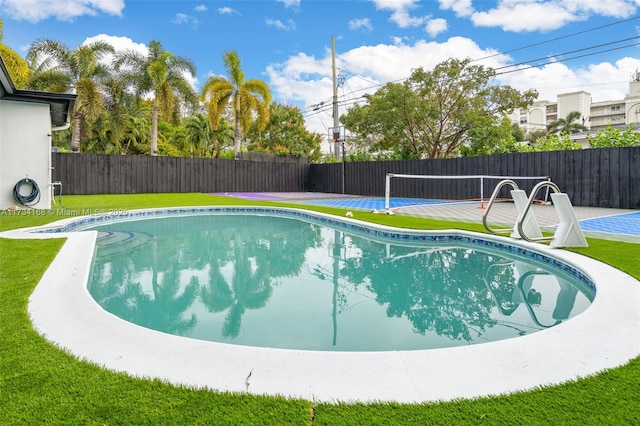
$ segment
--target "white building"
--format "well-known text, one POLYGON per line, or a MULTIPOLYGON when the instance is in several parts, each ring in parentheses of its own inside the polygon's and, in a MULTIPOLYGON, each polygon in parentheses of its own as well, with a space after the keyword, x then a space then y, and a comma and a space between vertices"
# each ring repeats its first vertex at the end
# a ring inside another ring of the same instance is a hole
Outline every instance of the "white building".
POLYGON ((0 56, 0 211, 15 206, 22 208, 47 209, 51 208, 52 193, 51 174, 51 133, 68 127, 75 103, 76 95, 20 90, 15 88, 4 63, 0 56), (28 207, 21 205, 17 198, 22 199, 28 207), (17 190, 18 198, 13 192, 17 190))
POLYGON ((559 94, 556 102, 544 101, 537 101, 527 109, 522 109, 514 112, 510 118, 513 122, 517 122, 525 133, 541 130, 546 131, 547 125, 557 119, 564 118, 572 111, 578 111, 581 115, 581 122, 590 130, 572 135, 572 139, 584 146, 587 146, 586 135, 593 135, 610 125, 623 131, 630 125, 640 125, 640 71, 636 71, 632 77, 629 86, 629 91, 624 99, 596 102, 592 102, 591 94, 585 91, 581 91, 559 94))

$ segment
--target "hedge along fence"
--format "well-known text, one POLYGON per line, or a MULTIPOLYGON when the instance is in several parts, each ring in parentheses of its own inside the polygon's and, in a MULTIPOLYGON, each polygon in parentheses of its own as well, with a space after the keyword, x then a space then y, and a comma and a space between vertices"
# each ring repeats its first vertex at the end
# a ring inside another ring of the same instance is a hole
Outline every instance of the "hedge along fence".
MULTIPOLYGON (((344 186, 346 194, 377 196, 385 196, 385 177, 387 173, 429 175, 486 175, 509 176, 550 176, 553 182, 557 184, 562 192, 566 192, 575 206, 640 209, 640 147, 627 148, 591 149, 582 150, 503 154, 491 156, 443 159, 350 163, 340 164, 311 164, 310 191, 319 192, 341 193, 343 184, 342 178, 344 169, 344 186)), ((476 199, 480 197, 480 180, 448 180, 392 179, 391 196, 442 199, 476 199)), ((489 198, 499 180, 484 180, 484 197, 489 198)), ((519 186, 529 194, 536 181, 518 181, 519 186)), ((538 198, 544 198, 544 192, 540 191, 538 198)), ((502 196, 509 196, 506 187, 502 196)))
POLYGON ((234 160, 167 157, 52 153, 52 181, 61 181, 63 193, 71 195, 88 194, 124 194, 147 193, 196 192, 210 193, 219 192, 261 192, 266 191, 289 192, 306 191, 308 187, 309 165, 307 158, 251 155, 252 160, 234 160))
MULTIPOLYGON (((52 154, 53 180, 62 182, 64 194, 92 194, 188 192, 307 192, 342 193, 344 169, 344 193, 356 195, 384 196, 385 174, 537 176, 550 176, 563 192, 568 194, 574 205, 583 206, 640 209, 640 147, 506 154, 491 156, 425 160, 319 164, 309 164, 307 158, 286 157, 260 154, 245 155, 242 160, 79 154, 52 154)), ((424 180, 392 179, 392 196, 445 199, 469 199, 480 198, 479 180, 424 180)), ((484 197, 490 197, 497 180, 484 180, 484 197)), ((529 193, 536 182, 523 181, 517 183, 529 193)))

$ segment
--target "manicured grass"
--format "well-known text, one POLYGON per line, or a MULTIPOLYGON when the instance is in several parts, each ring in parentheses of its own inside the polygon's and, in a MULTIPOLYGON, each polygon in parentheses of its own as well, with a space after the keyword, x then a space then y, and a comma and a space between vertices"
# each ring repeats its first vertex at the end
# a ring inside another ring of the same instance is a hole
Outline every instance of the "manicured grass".
MULTIPOLYGON (((0 239, 0 424, 292 424, 299 425, 456 424, 636 424, 640 422, 639 386, 640 380, 640 358, 633 359, 628 365, 565 384, 507 396, 431 404, 321 404, 310 401, 232 394, 175 387, 156 380, 141 380, 110 372, 73 357, 49 343, 31 327, 26 308, 29 295, 63 243, 62 239, 36 240, 16 240, 0 239)), ((204 205, 272 205, 301 207, 295 204, 255 202, 200 194, 147 194, 143 195, 63 196, 64 209, 55 209, 45 215, 26 214, 0 215, 0 230, 32 226, 75 215, 74 210, 101 210, 204 205)), ((590 248, 574 250, 615 266, 640 279, 640 245, 635 244, 589 239, 590 248)), ((357 212, 358 219, 402 227, 429 229, 447 229, 454 228, 481 231, 480 225, 357 212)), ((304 207, 343 216, 345 209, 304 207)))

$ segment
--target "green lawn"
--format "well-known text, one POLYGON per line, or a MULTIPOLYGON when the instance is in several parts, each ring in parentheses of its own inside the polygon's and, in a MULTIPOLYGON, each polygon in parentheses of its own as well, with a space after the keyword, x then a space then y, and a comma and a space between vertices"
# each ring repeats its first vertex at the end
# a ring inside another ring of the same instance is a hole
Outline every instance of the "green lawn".
MULTIPOLYGON (((621 367, 565 384, 507 396, 428 404, 327 404, 310 401, 223 393, 177 387, 154 380, 141 380, 110 372, 73 357, 49 343, 32 329, 27 313, 27 300, 45 270, 63 243, 62 239, 34 240, 16 240, 0 239, 0 424, 275 424, 309 425, 438 424, 592 424, 619 425, 640 423, 640 357, 621 367)), ((40 214, 10 214, 0 212, 0 230, 32 226, 75 215, 77 211, 199 205, 259 205, 300 206, 282 203, 251 202, 201 194, 147 194, 139 195, 63 196, 64 207, 40 214)), ((589 239, 590 248, 574 250, 606 262, 640 279, 640 245, 636 244, 589 239)), ((447 222, 408 217, 379 215, 357 212, 357 219, 397 226, 426 229, 447 229, 452 228, 482 231, 482 225, 447 222)), ((344 215, 343 209, 308 207, 313 210, 344 215)))

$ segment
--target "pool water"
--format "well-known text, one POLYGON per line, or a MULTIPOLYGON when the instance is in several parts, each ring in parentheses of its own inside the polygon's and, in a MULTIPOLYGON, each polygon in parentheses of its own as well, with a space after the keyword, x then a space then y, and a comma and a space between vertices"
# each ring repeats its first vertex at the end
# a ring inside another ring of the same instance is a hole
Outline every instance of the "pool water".
POLYGON ((453 240, 442 243, 375 238, 322 223, 297 218, 246 214, 208 214, 123 221, 94 226, 99 235, 88 287, 92 296, 104 309, 125 320, 157 331, 198 339, 241 345, 291 349, 333 351, 381 351, 427 349, 475 344, 523 336, 561 323, 587 309, 594 297, 594 292, 574 276, 545 262, 488 246, 453 240))

